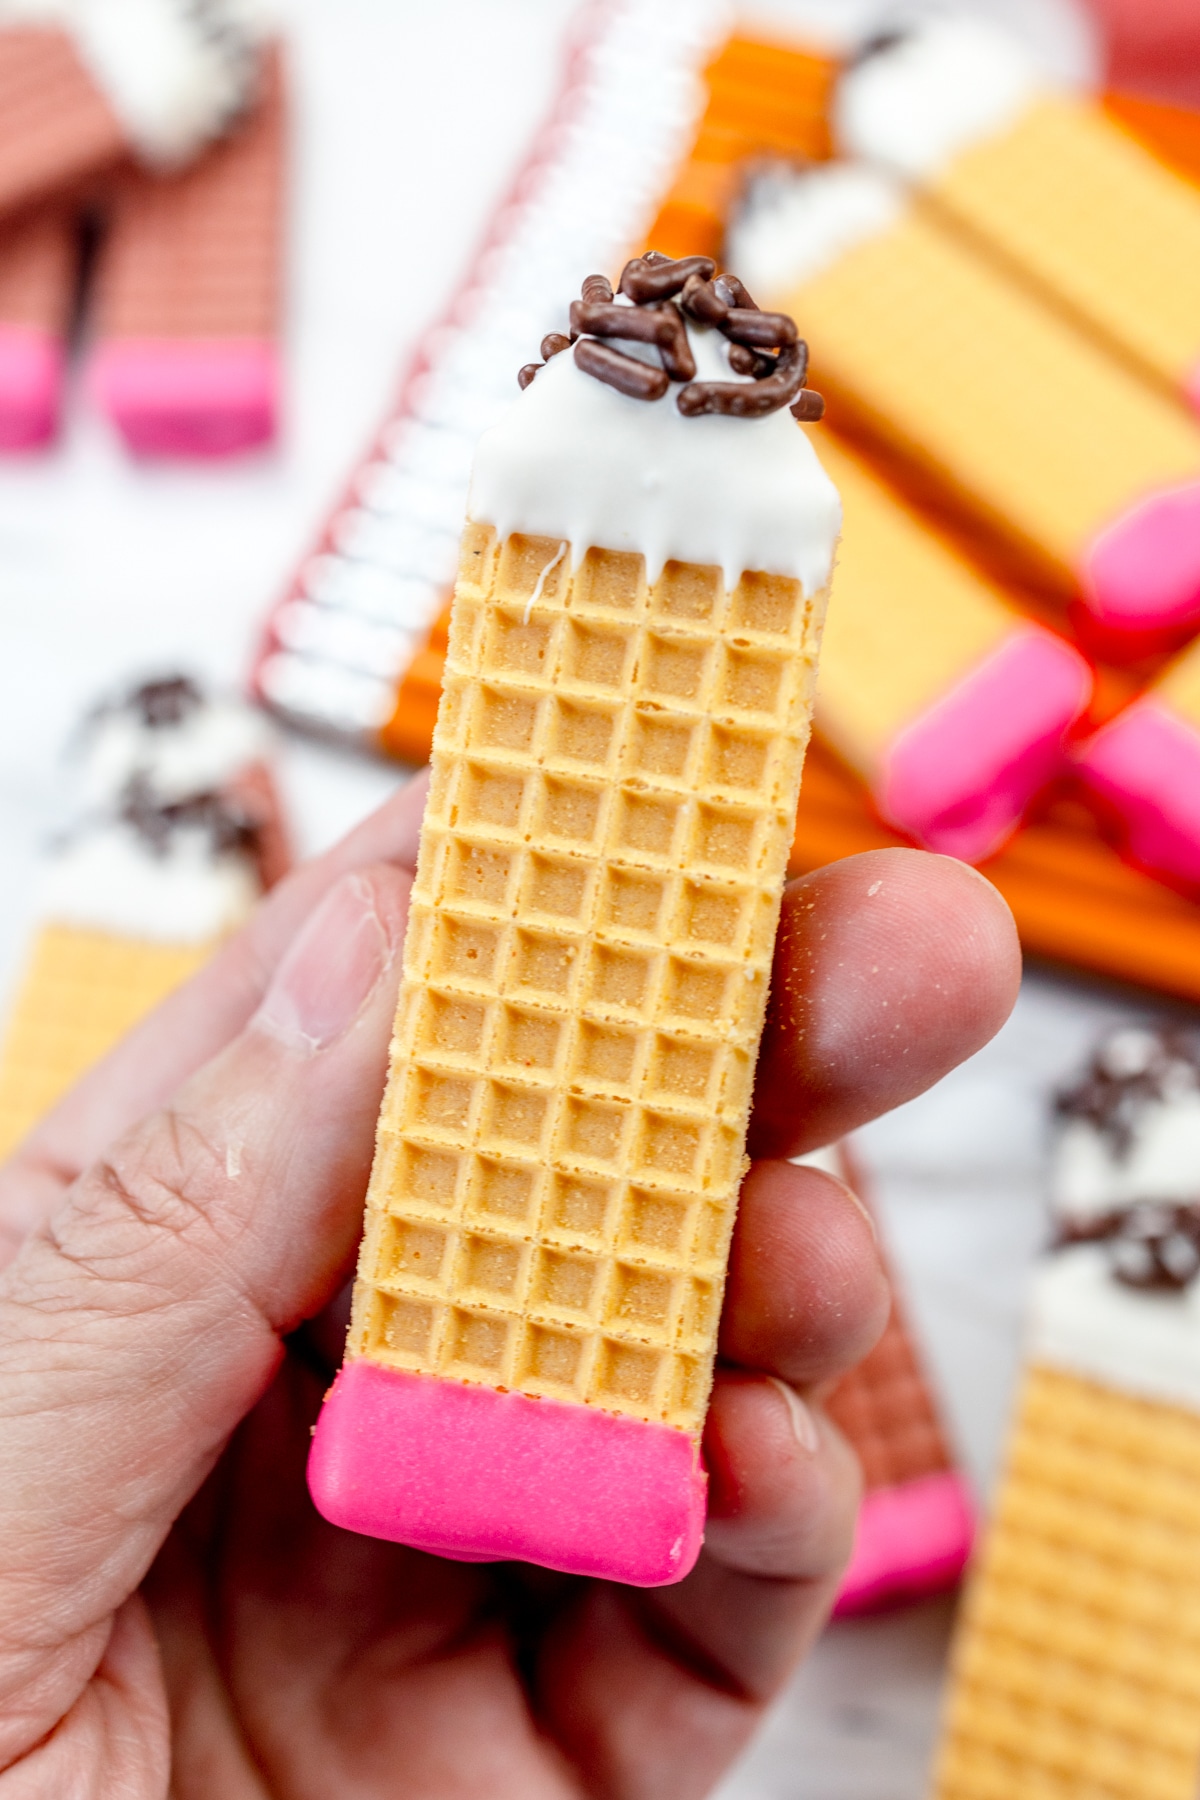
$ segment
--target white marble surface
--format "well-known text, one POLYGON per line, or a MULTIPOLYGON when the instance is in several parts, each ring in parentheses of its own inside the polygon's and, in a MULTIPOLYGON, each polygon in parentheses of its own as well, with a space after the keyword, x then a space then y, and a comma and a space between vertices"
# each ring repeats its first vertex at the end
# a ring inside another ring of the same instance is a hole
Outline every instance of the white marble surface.
MULTIPOLYGON (((447 296, 551 91, 570 0, 337 0, 289 0, 298 112, 294 249, 290 281, 288 422, 281 448, 249 462, 206 470, 136 467, 123 456, 102 424, 75 400, 62 446, 48 457, 0 463, 0 989, 11 984, 34 913, 37 854, 57 812, 57 752, 84 704, 102 685, 135 669, 182 663, 231 684, 245 673, 256 627, 382 412, 408 346, 447 296)), ((1014 1019, 993 1045, 933 1093, 864 1133, 861 1145, 921 1332, 971 1473, 985 1490, 995 1466, 1017 1354, 1022 1284, 1041 1231, 1040 1198, 1046 1091, 1074 1068, 1100 1026, 1140 1010, 1136 1002, 1042 974, 1030 975, 1014 1019)), ((950 1607, 938 1603, 899 1616, 834 1628, 780 1705, 761 1741, 721 1791, 727 1800, 918 1800, 932 1735, 950 1607)), ((285 784, 304 849, 327 842, 392 786, 394 772, 292 740, 283 750, 285 784)), ((1088 45, 1065 0, 1024 0, 1019 8, 1064 68, 1086 74, 1088 45)), ((840 17, 840 0, 756 0, 773 11, 840 17)))

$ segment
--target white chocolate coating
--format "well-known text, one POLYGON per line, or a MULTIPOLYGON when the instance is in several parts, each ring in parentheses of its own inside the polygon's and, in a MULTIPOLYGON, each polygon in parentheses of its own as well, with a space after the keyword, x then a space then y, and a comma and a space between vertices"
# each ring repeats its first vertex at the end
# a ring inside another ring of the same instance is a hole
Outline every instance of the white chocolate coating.
MULTIPOLYGON (((483 435, 477 448, 468 512, 473 521, 493 525, 502 538, 514 531, 568 542, 577 563, 590 546, 643 553, 651 583, 669 559, 721 567, 730 589, 746 569, 794 577, 812 594, 827 584, 840 525, 840 502, 811 445, 786 408, 755 420, 714 415, 686 418, 676 407, 677 384, 658 402, 629 397, 580 370, 567 350, 543 367, 502 420, 483 435)), ((735 380, 726 363, 726 341, 716 332, 688 326, 699 379, 735 380)))
POLYGON ((263 715, 235 701, 213 700, 187 711, 178 723, 148 727, 133 708, 123 707, 102 715, 89 732, 82 781, 84 802, 92 806, 113 805, 133 777, 144 776, 156 796, 167 803, 222 789, 247 766, 267 756, 273 736, 263 715))
POLYGON ((187 161, 226 125, 249 97, 255 73, 251 46, 266 24, 266 13, 247 0, 205 0, 202 7, 185 0, 0 0, 0 22, 37 23, 69 31, 87 68, 117 114, 137 151, 148 161, 167 168, 187 161))
POLYGON ((238 851, 214 855, 207 832, 192 827, 173 831, 162 856, 156 853, 132 827, 120 821, 107 821, 73 839, 52 861, 45 876, 41 912, 46 920, 154 942, 199 943, 219 937, 243 923, 260 895, 253 859, 238 851))
POLYGON ((931 18, 920 23, 893 46, 871 55, 848 70, 839 83, 834 104, 834 139, 842 154, 876 163, 915 183, 934 175, 967 147, 1008 130, 1047 83, 1029 54, 1014 36, 984 20, 958 14, 931 18))
MULTIPOLYGON (((1035 1275, 1028 1317, 1028 1352, 1035 1362, 1052 1364, 1129 1394, 1200 1410, 1200 1280, 1180 1292, 1134 1289, 1116 1279, 1108 1245, 1077 1243, 1050 1253, 1035 1275)), ((1057 1222, 1080 1225, 1103 1214, 1141 1202, 1190 1203, 1200 1202, 1200 1082, 1183 1060, 1170 1063, 1162 1097, 1144 1096, 1133 1111, 1130 1141, 1124 1152, 1088 1118, 1067 1118, 1056 1143, 1052 1180, 1052 1210, 1057 1222)), ((1130 1029, 1112 1035, 1101 1048, 1102 1063, 1112 1076, 1134 1076, 1149 1065, 1159 1043, 1154 1033, 1130 1029)))
POLYGON ((802 172, 785 169, 769 173, 755 182, 729 233, 727 251, 729 261, 760 305, 782 304, 797 287, 814 278, 858 244, 882 234, 901 217, 908 203, 893 178, 861 163, 831 163, 802 172))

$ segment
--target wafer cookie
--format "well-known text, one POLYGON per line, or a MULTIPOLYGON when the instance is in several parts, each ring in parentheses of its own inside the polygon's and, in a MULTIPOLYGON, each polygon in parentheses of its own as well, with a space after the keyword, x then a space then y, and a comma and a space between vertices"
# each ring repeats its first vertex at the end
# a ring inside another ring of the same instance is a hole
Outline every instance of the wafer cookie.
POLYGON ((545 364, 522 369, 523 395, 480 444, 475 463, 394 1036, 345 1364, 319 1418, 309 1470, 315 1501, 333 1522, 453 1556, 517 1558, 648 1586, 680 1579, 696 1559, 703 1531, 704 1479, 699 1456, 749 1105, 838 518, 836 494, 786 407, 814 413, 794 324, 736 304, 739 290, 711 280, 713 264, 645 258, 625 269, 622 306, 603 277, 589 277, 566 335, 544 340, 545 364), (743 373, 729 331, 756 337, 762 351, 743 373))
POLYGON ((1200 1164, 1200 1066, 1195 1045, 1175 1035, 1126 1030, 1104 1043, 1083 1082, 1067 1096, 1055 1187, 1057 1247, 1035 1278, 1028 1331, 1028 1359, 999 1492, 952 1653, 950 1694, 933 1790, 939 1800, 988 1800, 1102 1794, 1109 1800, 1193 1800, 1200 1774, 1200 1369, 1196 1277, 1200 1264, 1196 1171, 1200 1164))
POLYGON ((882 164, 916 187, 954 224, 1141 371, 1194 406, 1200 406, 1200 194, 1118 126, 1090 96, 1057 91, 1015 39, 1000 27, 966 15, 927 19, 860 60, 840 80, 834 111, 842 153, 882 164))
POLYGON ((1088 666, 1073 645, 1019 614, 1004 594, 840 443, 823 434, 818 451, 843 498, 844 524, 824 645, 816 718, 821 734, 869 784, 881 815, 930 848, 975 862, 993 852, 1018 824, 1031 798, 1062 764, 1064 738, 1087 704, 1093 686, 1088 666))
POLYGON ((1200 643, 1194 643, 1174 660, 1141 697, 1076 750, 1074 765, 1091 794, 1098 800, 1104 817, 1115 825, 1120 840, 1136 864, 1192 893, 1200 889, 1200 643))
POLYGON ((0 450, 24 450, 41 446, 52 438, 57 427, 65 353, 64 341, 70 318, 76 273, 76 239, 73 219, 67 209, 48 206, 24 213, 0 225, 0 450))
MULTIPOLYGON (((864 1488, 851 1560, 839 1590, 833 1616, 857 1616, 955 1586, 971 1549, 974 1510, 967 1484, 954 1462, 920 1354, 909 1329, 894 1267, 887 1269, 893 1304, 881 1339, 865 1360, 841 1379, 822 1405, 854 1449, 861 1466, 864 1488)), ((838 1176, 867 1204, 863 1172, 846 1142, 796 1160, 838 1176)))
POLYGON ((263 757, 262 723, 233 703, 206 702, 190 679, 170 677, 143 684, 104 708, 91 724, 79 785, 78 822, 48 860, 39 910, 41 918, 14 1001, 0 1052, 0 1155, 7 1154, 58 1099, 135 1024, 203 963, 223 937, 246 917, 264 886, 283 873, 288 855, 278 803, 263 757))
POLYGON ((15 211, 81 185, 129 158, 157 167, 179 166, 192 158, 234 118, 250 96, 255 76, 254 38, 238 0, 120 0, 41 0, 24 21, 19 6, 10 21, 0 23, 0 214, 15 211))
POLYGON ((190 169, 171 175, 132 171, 118 190, 95 285, 95 339, 88 372, 89 390, 135 452, 148 455, 219 456, 261 444, 274 435, 278 405, 278 336, 283 247, 285 140, 284 69, 277 46, 265 55, 260 95, 251 113, 190 169))
POLYGON ((755 296, 803 316, 840 421, 879 441, 946 505, 961 509, 1034 580, 1081 610, 1081 616, 1114 656, 1133 656, 1186 634, 1200 621, 1200 540, 1193 523, 1200 493, 1200 424, 944 224, 932 208, 908 197, 890 177, 858 164, 830 164, 806 174, 777 173, 758 181, 731 233, 730 248, 755 296))

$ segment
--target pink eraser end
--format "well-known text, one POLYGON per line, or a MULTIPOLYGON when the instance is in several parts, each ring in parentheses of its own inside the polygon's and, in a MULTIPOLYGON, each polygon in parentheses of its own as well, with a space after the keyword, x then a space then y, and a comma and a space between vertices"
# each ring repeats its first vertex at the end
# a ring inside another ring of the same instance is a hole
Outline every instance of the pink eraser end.
POLYGON ((1094 540, 1082 565, 1084 605, 1088 618, 1098 629, 1110 654, 1122 650, 1135 657, 1179 640, 1200 624, 1200 484, 1200 480, 1150 495, 1129 509, 1094 540))
POLYGON ((1200 733, 1160 701, 1147 697, 1121 714, 1084 745, 1075 758, 1080 776, 1118 824, 1130 857, 1150 872, 1189 889, 1200 887, 1200 733))
POLYGON ((706 1479, 693 1443, 682 1431, 577 1405, 399 1371, 359 1358, 341 1369, 318 1418, 308 1466, 309 1489, 321 1515, 344 1528, 458 1560, 523 1560, 565 1572, 650 1587, 679 1581, 696 1562, 703 1538, 706 1479))
POLYGON ((834 1608, 834 1617, 850 1616, 938 1592, 956 1584, 970 1555, 975 1527, 973 1504, 964 1480, 957 1471, 945 1471, 866 1494, 860 1512, 853 1553, 834 1608))
POLYGON ((55 335, 40 329, 11 325, 0 325, 0 450, 22 450, 40 447, 52 439, 56 431, 64 363, 63 342, 55 335))
POLYGON ((1065 734, 1087 706, 1093 682, 1088 664, 1070 644, 1037 626, 1017 627, 987 658, 895 739, 887 754, 875 797, 884 816, 928 848, 975 863, 998 848, 1019 822, 1029 802, 1060 765, 1065 734))
POLYGON ((276 428, 278 375, 275 345, 266 340, 125 338, 102 341, 94 352, 88 379, 93 398, 119 428, 131 451, 148 456, 218 457, 261 445, 272 438, 276 428))

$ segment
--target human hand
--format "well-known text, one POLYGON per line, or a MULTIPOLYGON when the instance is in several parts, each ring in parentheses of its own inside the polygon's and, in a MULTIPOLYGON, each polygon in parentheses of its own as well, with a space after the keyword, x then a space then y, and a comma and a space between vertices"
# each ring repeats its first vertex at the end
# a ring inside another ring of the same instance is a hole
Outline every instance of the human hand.
POLYGON ((995 1032, 1014 998, 1019 962, 1010 916, 993 890, 964 865, 904 850, 862 855, 791 885, 786 895, 752 1144, 727 1288, 718 1376, 704 1444, 710 1474, 708 1540, 696 1570, 677 1587, 641 1592, 514 1565, 460 1565, 338 1531, 315 1514, 303 1482, 310 1428, 336 1365, 386 1058, 424 787, 416 782, 330 854, 282 883, 245 932, 82 1082, 0 1175, 0 1224, 9 1264, 0 1279, 0 1800, 172 1796, 174 1800, 568 1799, 665 1800, 706 1792, 823 1623, 851 1543, 858 1478, 852 1455, 820 1411, 821 1390, 868 1350, 885 1318, 886 1292, 868 1219, 840 1182, 778 1159, 824 1143, 923 1090, 995 1032))

